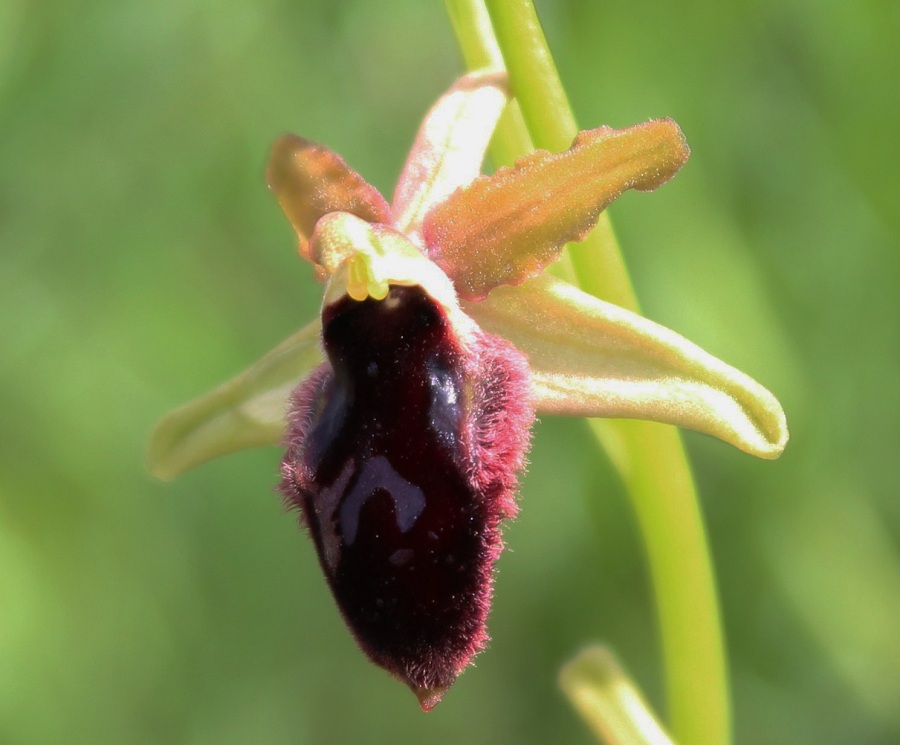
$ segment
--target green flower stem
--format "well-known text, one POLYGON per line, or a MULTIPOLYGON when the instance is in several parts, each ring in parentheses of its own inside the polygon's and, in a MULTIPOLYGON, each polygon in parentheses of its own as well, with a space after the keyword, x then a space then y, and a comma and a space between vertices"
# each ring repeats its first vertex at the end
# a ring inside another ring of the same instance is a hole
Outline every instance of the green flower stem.
MULTIPOLYGON (((535 147, 560 152, 568 149, 579 130, 564 90, 531 0, 486 0, 487 10, 509 74, 512 87, 535 147)), ((588 292, 591 285, 601 290, 595 296, 637 312, 638 303, 607 213, 603 212, 596 228, 578 248, 570 248, 579 285, 588 292)))
MULTIPOLYGON (((468 70, 488 68, 504 69, 504 61, 491 27, 491 21, 481 0, 467 0, 461 1, 448 0, 446 6, 468 70)), ((489 148, 489 155, 495 167, 512 165, 516 158, 533 150, 533 145, 518 102, 514 99, 499 121, 489 148)))
MULTIPOLYGON (((672 427, 639 421, 609 420, 591 422, 592 431, 608 451, 627 485, 647 551, 659 619, 665 663, 670 725, 676 741, 692 745, 723 745, 730 742, 730 702, 724 648, 713 571, 697 495, 679 433, 672 427)), ((446 0, 468 66, 498 65, 494 51, 498 45, 534 146, 558 152, 568 148, 578 129, 531 0, 486 0, 490 23, 486 22, 481 0, 446 0)), ((571 265, 580 288, 596 296, 635 311, 639 306, 609 219, 605 212, 597 227, 583 243, 571 249, 571 265)), ((498 132, 495 140, 505 140, 506 132, 498 132)), ((518 142, 508 144, 507 150, 514 150, 518 142)))
MULTIPOLYGON (((466 67, 470 70, 487 68, 504 69, 505 64, 491 25, 490 17, 482 0, 446 0, 447 11, 454 29, 466 67)), ((517 158, 534 150, 534 146, 517 99, 513 99, 501 117, 490 143, 489 154, 492 164, 496 167, 511 166, 517 158)), ((564 252, 560 260, 549 268, 557 277, 573 283, 577 283, 576 271, 568 252, 564 252)))
POLYGON ((713 572, 700 507, 680 436, 675 428, 648 422, 619 420, 590 420, 591 428, 601 442, 614 441, 614 455, 630 495, 648 556, 666 666, 666 683, 670 728, 677 742, 702 745, 723 745, 730 742, 730 699, 723 639, 713 572))

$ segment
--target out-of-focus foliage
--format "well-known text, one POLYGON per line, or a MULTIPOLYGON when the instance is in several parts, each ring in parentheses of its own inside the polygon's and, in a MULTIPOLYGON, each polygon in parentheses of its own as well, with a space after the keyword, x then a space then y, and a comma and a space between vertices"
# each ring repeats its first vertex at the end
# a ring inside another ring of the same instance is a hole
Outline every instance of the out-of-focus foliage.
MULTIPOLYGON (((639 541, 620 488, 579 421, 551 421, 538 426, 520 519, 506 530, 510 549, 500 563, 491 629, 495 641, 432 715, 422 715, 408 691, 365 662, 341 624, 308 542, 274 495, 278 452, 245 453, 207 465, 167 486, 148 479, 141 464, 147 435, 158 415, 246 366, 314 313, 319 292, 294 252, 291 231, 261 181, 269 144, 288 129, 330 145, 378 186, 390 189, 423 111, 461 69, 441 3, 416 0, 277 2, 5 0, 0 6, 0 700, 0 741, 11 745, 209 743, 591 742, 555 687, 557 669, 582 643, 602 639, 612 644, 657 707, 661 706, 659 656, 639 541)), ((612 212, 646 311, 762 381, 784 401, 793 441, 778 463, 758 462, 698 435, 687 435, 709 521, 731 654, 738 740, 751 744, 895 743, 900 739, 900 458, 900 386, 900 209, 898 5, 890 2, 685 2, 673 4, 547 0, 537 4, 582 126, 623 125, 666 114, 680 122, 694 151, 678 179, 653 196, 629 195, 612 212)))

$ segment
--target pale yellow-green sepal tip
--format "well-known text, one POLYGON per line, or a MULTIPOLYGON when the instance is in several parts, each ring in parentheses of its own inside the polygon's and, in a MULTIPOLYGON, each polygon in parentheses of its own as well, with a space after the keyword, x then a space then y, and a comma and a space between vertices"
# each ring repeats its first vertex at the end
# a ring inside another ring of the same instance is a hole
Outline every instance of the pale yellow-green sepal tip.
POLYGON ((559 683, 570 702, 601 741, 610 745, 673 745, 673 741, 660 724, 635 683, 628 675, 608 648, 601 646, 594 646, 584 650, 560 670, 559 683))

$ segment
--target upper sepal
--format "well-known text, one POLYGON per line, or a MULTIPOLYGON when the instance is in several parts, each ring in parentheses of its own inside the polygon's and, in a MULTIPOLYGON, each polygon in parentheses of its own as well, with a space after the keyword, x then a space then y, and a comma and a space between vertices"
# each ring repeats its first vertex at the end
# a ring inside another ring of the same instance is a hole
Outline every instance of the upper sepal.
POLYGON ((557 258, 567 242, 583 240, 594 226, 601 211, 628 189, 652 190, 671 178, 688 158, 689 150, 679 127, 670 119, 660 119, 620 130, 604 127, 579 133, 568 151, 558 154, 540 150, 519 159, 512 168, 502 168, 490 176, 483 176, 457 191, 427 214, 422 228, 428 254, 454 280, 459 296, 468 300, 481 300, 497 285, 516 284, 536 275, 557 258))
POLYGON ((437 102, 425 117, 399 178, 392 201, 397 228, 417 237, 425 214, 459 187, 469 183, 479 175, 486 150, 498 120, 508 100, 507 79, 505 72, 485 70, 467 74, 459 79, 437 102))

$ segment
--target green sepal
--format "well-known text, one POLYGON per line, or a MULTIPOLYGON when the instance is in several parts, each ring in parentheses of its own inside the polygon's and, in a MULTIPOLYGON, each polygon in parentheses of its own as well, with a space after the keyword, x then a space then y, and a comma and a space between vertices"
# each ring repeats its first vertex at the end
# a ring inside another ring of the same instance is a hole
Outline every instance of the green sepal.
POLYGON ((210 392, 168 413, 159 423, 152 434, 147 459, 148 470, 159 479, 171 480, 186 471, 210 459, 244 449, 278 444, 283 438, 287 401, 291 392, 323 359, 319 343, 321 328, 320 322, 315 320, 299 330, 242 373, 210 392))

